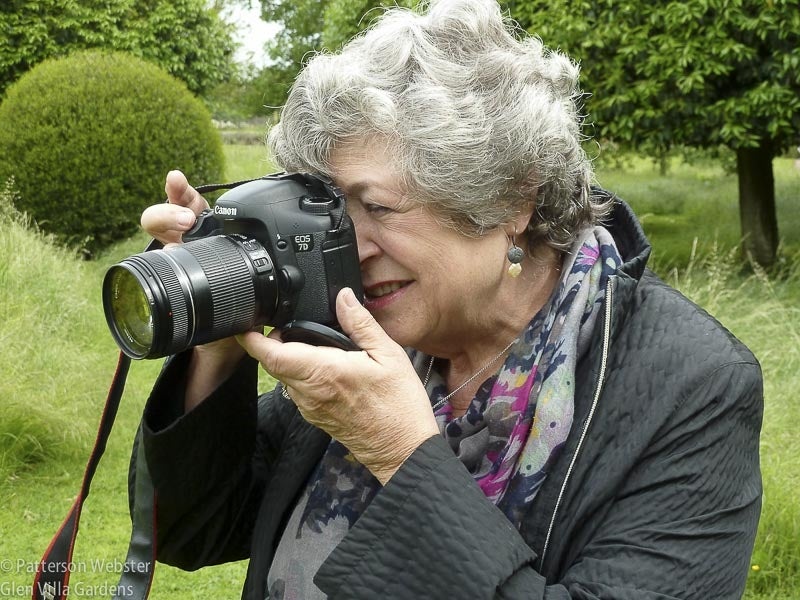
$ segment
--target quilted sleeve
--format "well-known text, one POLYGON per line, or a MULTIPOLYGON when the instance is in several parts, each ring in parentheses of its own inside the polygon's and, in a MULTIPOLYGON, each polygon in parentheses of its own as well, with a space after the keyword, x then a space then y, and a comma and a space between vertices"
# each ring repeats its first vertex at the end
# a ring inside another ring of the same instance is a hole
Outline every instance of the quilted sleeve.
MULTIPOLYGON (((467 470, 440 436, 434 436, 423 443, 390 480, 319 570, 314 582, 332 599, 374 599, 375 590, 382 590, 381 597, 394 599, 493 598, 496 588, 512 574, 521 569, 530 570, 535 555, 500 510, 488 501, 467 470)), ((528 594, 528 598, 541 598, 545 580, 536 573, 539 596, 528 594)))
POLYGON ((170 359, 157 382, 145 408, 142 424, 146 460, 157 496, 158 544, 158 560, 190 571, 209 564, 245 558, 249 555, 249 540, 266 476, 254 466, 268 464, 263 455, 275 452, 263 441, 269 437, 258 435, 257 363, 249 358, 243 359, 234 374, 203 402, 187 414, 182 414, 185 356, 179 355, 170 359))

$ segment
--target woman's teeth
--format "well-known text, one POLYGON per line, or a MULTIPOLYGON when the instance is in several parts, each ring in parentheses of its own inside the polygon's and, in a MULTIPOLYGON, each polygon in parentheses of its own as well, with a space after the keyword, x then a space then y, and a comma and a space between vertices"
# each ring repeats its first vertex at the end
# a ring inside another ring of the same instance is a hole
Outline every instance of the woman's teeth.
POLYGON ((380 285, 373 287, 368 290, 367 295, 372 298, 378 298, 389 294, 403 287, 404 283, 398 282, 389 283, 380 285))

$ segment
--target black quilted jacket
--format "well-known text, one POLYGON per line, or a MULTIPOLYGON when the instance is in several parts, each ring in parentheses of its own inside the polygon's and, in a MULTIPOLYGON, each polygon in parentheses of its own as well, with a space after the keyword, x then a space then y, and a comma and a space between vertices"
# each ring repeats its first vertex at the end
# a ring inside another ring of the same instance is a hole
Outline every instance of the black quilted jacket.
MULTIPOLYGON (((672 598, 738 598, 742 595, 760 510, 759 434, 762 414, 762 385, 759 365, 750 352, 712 318, 644 268, 650 248, 630 209, 619 201, 609 224, 625 262, 609 285, 605 309, 587 357, 579 364, 574 425, 564 448, 535 499, 519 532, 486 498, 441 438, 425 441, 382 490, 315 576, 316 584, 333 599, 570 598, 659 599, 672 598)), ((262 600, 271 558, 294 502, 330 438, 304 421, 294 407, 273 391, 256 401, 256 363, 245 358, 234 376, 193 412, 180 417, 185 356, 173 357, 160 377, 145 411, 144 438, 147 460, 158 495, 158 560, 189 570, 225 561, 250 558, 243 598, 262 600)))

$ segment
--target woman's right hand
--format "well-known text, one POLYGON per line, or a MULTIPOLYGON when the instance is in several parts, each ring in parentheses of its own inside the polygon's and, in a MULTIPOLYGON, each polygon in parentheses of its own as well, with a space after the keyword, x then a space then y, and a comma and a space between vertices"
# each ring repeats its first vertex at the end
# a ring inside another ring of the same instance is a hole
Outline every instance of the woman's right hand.
MULTIPOLYGON (((141 227, 150 235, 164 244, 167 251, 181 243, 183 234, 194 226, 197 216, 210 205, 189 183, 182 171, 174 170, 167 174, 165 188, 167 203, 150 206, 141 214, 141 227)), ((185 412, 189 411, 211 394, 232 372, 245 353, 234 337, 230 337, 203 345, 194 347, 187 379, 185 399, 185 412)))

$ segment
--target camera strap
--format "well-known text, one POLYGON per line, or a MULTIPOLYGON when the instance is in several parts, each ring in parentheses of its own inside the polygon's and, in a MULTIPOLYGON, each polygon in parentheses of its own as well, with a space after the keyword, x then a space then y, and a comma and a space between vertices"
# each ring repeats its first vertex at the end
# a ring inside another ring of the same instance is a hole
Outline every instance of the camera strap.
MULTIPOLYGON (((84 472, 81 488, 65 519, 38 564, 33 584, 32 600, 65 600, 69 590, 69 577, 73 568, 72 557, 82 509, 90 491, 91 482, 106 447, 119 406, 130 365, 130 359, 120 352, 116 371, 109 390, 94 445, 84 472)), ((154 536, 146 544, 132 536, 130 549, 123 570, 121 581, 126 587, 118 586, 115 591, 127 592, 141 589, 145 590, 143 598, 147 597, 152 579, 155 555, 154 536)), ((136 492, 137 502, 141 492, 143 505, 154 506, 152 487, 148 476, 137 480, 136 492), (149 494, 149 503, 145 498, 149 494)), ((136 598, 136 596, 116 593, 115 598, 136 598)), ((143 454, 142 445, 138 443, 137 456, 143 454)), ((154 521, 151 521, 149 530, 153 533, 154 521)))

